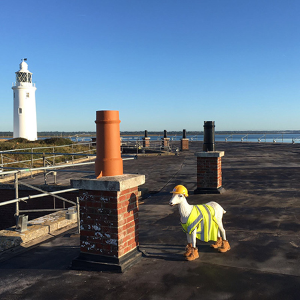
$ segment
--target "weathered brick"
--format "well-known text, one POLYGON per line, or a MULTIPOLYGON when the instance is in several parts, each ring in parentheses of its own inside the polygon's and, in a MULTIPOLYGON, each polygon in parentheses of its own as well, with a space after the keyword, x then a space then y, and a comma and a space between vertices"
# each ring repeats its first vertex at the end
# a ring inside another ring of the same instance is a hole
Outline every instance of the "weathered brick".
POLYGON ((82 242, 81 246, 83 252, 92 253, 97 253, 102 255, 119 256, 125 254, 138 244, 138 233, 139 229, 138 222, 138 187, 134 187, 120 192, 114 191, 86 191, 82 192, 81 197, 82 234, 82 242))
POLYGON ((221 186, 222 184, 221 160, 221 157, 197 157, 197 187, 200 188, 217 188, 221 186))

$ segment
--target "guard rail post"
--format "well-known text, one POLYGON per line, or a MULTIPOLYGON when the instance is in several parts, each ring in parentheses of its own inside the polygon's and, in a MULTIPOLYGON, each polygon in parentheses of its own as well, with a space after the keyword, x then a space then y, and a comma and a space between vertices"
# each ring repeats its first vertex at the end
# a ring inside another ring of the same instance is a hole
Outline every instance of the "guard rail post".
MULTIPOLYGON (((19 195, 18 180, 18 173, 16 173, 14 174, 15 178, 15 199, 19 199, 19 195)), ((16 208, 15 216, 16 218, 16 225, 17 227, 17 222, 19 215, 19 202, 16 202, 15 206, 16 208)))

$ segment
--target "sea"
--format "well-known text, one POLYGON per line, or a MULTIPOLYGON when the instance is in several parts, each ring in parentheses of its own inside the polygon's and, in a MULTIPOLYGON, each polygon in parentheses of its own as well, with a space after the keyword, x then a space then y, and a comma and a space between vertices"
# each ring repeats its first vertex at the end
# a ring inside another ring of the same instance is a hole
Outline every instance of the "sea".
MULTIPOLYGON (((264 143, 262 142, 269 143, 300 143, 300 135, 289 133, 284 134, 215 134, 215 141, 230 142, 243 142, 264 143)), ((142 140, 144 136, 121 136, 123 141, 142 140)), ((187 135, 187 138, 191 141, 203 141, 204 136, 200 134, 201 135, 187 135)), ((178 141, 182 139, 182 135, 167 136, 170 138, 170 141, 178 141)), ((150 136, 150 141, 161 140, 163 137, 163 135, 159 136, 150 136)))
MULTIPOLYGON (((230 142, 242 142, 265 143, 300 143, 300 134, 290 133, 286 133, 282 134, 278 133, 272 134, 215 134, 215 141, 230 142)), ((142 141, 144 137, 143 135, 138 136, 138 135, 121 135, 122 141, 142 141)), ((91 142, 93 137, 86 136, 80 137, 69 137, 72 141, 77 142, 91 142)), ((204 136, 202 134, 198 135, 187 135, 187 138, 191 141, 203 141, 204 136)), ((149 135, 150 141, 160 141, 163 137, 163 135, 149 135)), ((167 137, 170 138, 170 141, 179 141, 182 139, 182 135, 171 135, 167 137)), ((2 140, 0 137, 0 141, 2 140)))

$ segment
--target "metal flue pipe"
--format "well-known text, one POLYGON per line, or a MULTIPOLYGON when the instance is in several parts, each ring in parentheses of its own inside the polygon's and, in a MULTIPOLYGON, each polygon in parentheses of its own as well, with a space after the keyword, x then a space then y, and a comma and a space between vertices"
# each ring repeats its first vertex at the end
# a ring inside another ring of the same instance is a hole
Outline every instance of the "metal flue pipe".
POLYGON ((167 130, 164 130, 164 138, 167 138, 167 130))
POLYGON ((215 122, 213 121, 204 121, 204 133, 203 150, 204 152, 211 151, 215 151, 215 122))

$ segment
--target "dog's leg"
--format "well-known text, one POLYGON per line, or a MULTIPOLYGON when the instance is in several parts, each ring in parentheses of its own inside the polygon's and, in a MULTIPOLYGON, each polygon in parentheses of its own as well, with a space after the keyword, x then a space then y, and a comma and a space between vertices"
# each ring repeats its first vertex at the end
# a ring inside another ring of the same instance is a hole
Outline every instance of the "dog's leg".
POLYGON ((228 241, 227 239, 226 241, 226 235, 225 230, 221 221, 219 225, 219 231, 220 229, 223 238, 222 245, 222 246, 218 248, 218 251, 222 253, 226 252, 230 250, 230 245, 228 241))
POLYGON ((191 254, 192 250, 192 235, 191 235, 187 233, 186 232, 187 241, 188 243, 185 249, 185 251, 184 256, 187 257, 191 254))
POLYGON ((198 248, 197 250, 196 245, 196 228, 192 233, 191 235, 192 239, 192 245, 191 254, 185 258, 189 261, 192 261, 198 258, 199 258, 198 248))
POLYGON ((225 239, 226 241, 226 233, 224 228, 222 222, 219 222, 218 226, 219 224, 218 237, 221 232, 221 235, 224 241, 225 239))
POLYGON ((192 235, 191 235, 187 233, 186 232, 187 240, 188 244, 192 244, 192 235))
POLYGON ((196 228, 192 233, 191 235, 192 239, 192 244, 193 248, 196 248, 196 228))
MULTIPOLYGON (((211 247, 212 248, 217 249, 221 247, 222 245, 223 239, 222 241, 223 232, 221 236, 221 234, 220 227, 218 223, 219 229, 218 227, 218 232, 217 237, 218 237, 216 242, 215 243, 210 245, 211 247)), ((224 230, 224 234, 225 234, 225 230, 223 229, 224 230)), ((222 227, 222 223, 221 221, 221 225, 222 227)))

